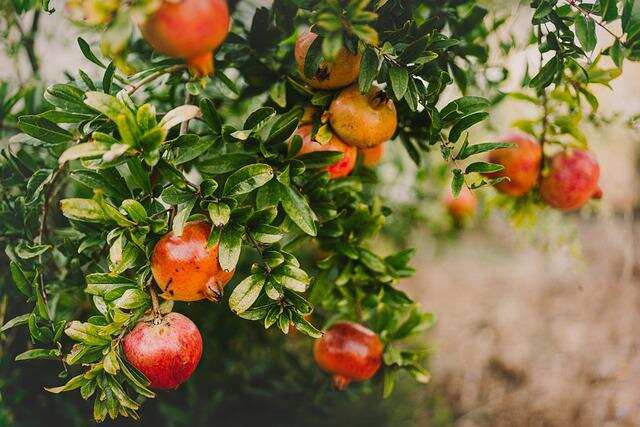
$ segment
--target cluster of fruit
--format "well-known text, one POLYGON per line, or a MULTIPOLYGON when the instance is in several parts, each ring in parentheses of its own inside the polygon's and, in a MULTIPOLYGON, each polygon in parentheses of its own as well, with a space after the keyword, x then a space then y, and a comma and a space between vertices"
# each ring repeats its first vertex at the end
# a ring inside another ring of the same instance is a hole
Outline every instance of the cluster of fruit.
POLYGON ((343 153, 342 159, 326 167, 332 179, 346 176, 356 167, 358 152, 362 154, 362 164, 367 167, 373 167, 378 163, 384 151, 384 145, 395 133, 397 126, 397 117, 394 103, 380 87, 372 86, 366 95, 362 93, 354 82, 358 79, 362 54, 358 52, 351 52, 344 46, 333 61, 322 61, 314 76, 308 77, 303 73, 309 50, 317 35, 312 32, 308 32, 297 39, 295 47, 295 60, 300 74, 306 83, 315 89, 328 90, 340 90, 331 103, 327 111, 321 113, 312 107, 308 107, 297 134, 303 138, 303 145, 297 154, 301 155, 319 151, 337 151, 343 153), (323 123, 328 121, 333 131, 329 141, 322 143, 313 137, 313 121, 318 118, 323 123))
MULTIPOLYGON (((515 133, 505 136, 504 141, 513 144, 513 147, 494 150, 488 156, 488 161, 503 166, 501 171, 485 174, 490 178, 508 177, 508 179, 494 185, 500 193, 515 197, 521 197, 533 190, 537 186, 542 201, 551 207, 566 212, 579 209, 591 199, 598 199, 602 197, 602 191, 598 184, 600 172, 599 164, 591 152, 578 149, 569 149, 558 152, 548 160, 548 170, 543 170, 543 150, 539 142, 525 134, 515 133)), ((452 216, 460 219, 474 213, 477 202, 474 195, 467 189, 463 189, 459 198, 447 197, 445 202, 452 216)))
MULTIPOLYGON (((359 151, 366 167, 374 166, 382 155, 384 145, 396 133, 397 121, 395 105, 381 88, 374 86, 365 94, 361 93, 356 82, 360 72, 361 54, 343 47, 332 61, 321 61, 314 76, 305 75, 305 67, 310 48, 317 36, 311 31, 298 38, 295 47, 295 60, 302 79, 314 89, 338 91, 326 112, 309 107, 297 132, 303 141, 297 156, 320 151, 337 151, 343 153, 341 159, 326 168, 332 179, 347 176, 355 168, 359 151), (331 135, 320 142, 314 133, 319 125, 330 125, 331 135)), ((549 160, 549 172, 541 173, 543 152, 540 143, 522 135, 511 135, 506 139, 515 146, 491 152, 489 160, 504 167, 503 171, 487 174, 491 178, 506 176, 510 179, 496 184, 497 190, 512 196, 522 196, 538 185, 541 198, 550 206, 564 211, 575 210, 600 193, 598 185, 599 166, 591 154, 580 150, 562 151, 549 160)), ((141 26, 143 37, 158 51, 173 57, 185 59, 192 73, 197 76, 209 75, 213 70, 213 51, 223 42, 229 30, 229 13, 225 0, 186 0, 179 2, 165 1, 141 26)), ((176 301, 220 300, 223 288, 235 272, 221 269, 218 258, 218 247, 206 247, 211 225, 204 222, 192 222, 185 226, 182 235, 167 234, 155 246, 151 262, 154 277, 163 298, 176 301)), ((148 377, 152 388, 169 389, 179 386, 194 372, 202 354, 202 338, 194 323, 181 314, 171 313, 162 317, 156 309, 156 319, 139 323, 124 337, 123 350, 128 361, 148 377)), ((377 372, 381 365, 383 344, 375 333, 359 324, 341 322, 333 325, 316 343, 314 350, 315 358, 320 367, 333 374, 335 388, 344 389, 351 380, 367 380, 377 372)), ((461 198, 447 201, 450 211, 454 217, 462 217, 475 208, 475 197, 466 188, 461 198)))
MULTIPOLYGON (((171 232, 158 241, 153 251, 151 265, 154 278, 165 299, 179 301, 196 301, 204 299, 219 300, 224 286, 233 276, 234 271, 224 271, 219 263, 218 246, 206 247, 211 225, 201 221, 187 223, 180 237, 171 232)), ((174 389, 188 379, 196 369, 202 354, 202 337, 196 325, 184 315, 173 312, 163 316, 156 310, 155 319, 140 322, 123 338, 123 352, 129 362, 150 380, 150 387, 157 389, 174 389)), ((353 380, 363 381, 371 378, 381 366, 383 346, 378 336, 364 326, 347 322, 335 323, 316 343, 314 353, 317 363, 325 370, 333 374, 334 384, 338 389, 343 389, 353 380)))

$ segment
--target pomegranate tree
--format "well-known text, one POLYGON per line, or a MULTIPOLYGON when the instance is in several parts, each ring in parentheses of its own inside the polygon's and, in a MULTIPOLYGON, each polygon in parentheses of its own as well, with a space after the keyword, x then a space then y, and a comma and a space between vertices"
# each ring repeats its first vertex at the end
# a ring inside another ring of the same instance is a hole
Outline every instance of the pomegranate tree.
MULTIPOLYGON (((212 370, 189 387, 189 403, 201 413, 225 413, 229 397, 268 396, 271 405, 291 402, 280 398, 284 376, 301 381, 295 386, 318 387, 304 363, 295 363, 284 338, 263 329, 298 330, 301 351, 306 336, 316 339, 314 354, 320 368, 331 375, 337 388, 372 379, 370 388, 388 396, 400 371, 422 383, 429 380, 420 351, 401 341, 430 327, 434 319, 405 293, 401 280, 412 275, 411 251, 400 247, 423 227, 441 237, 430 225, 455 226, 478 211, 475 189, 492 184, 507 194, 539 197, 499 198, 501 210, 525 212, 540 199, 560 210, 578 209, 591 197, 598 197, 598 165, 588 152, 567 147, 589 145, 580 129, 582 117, 598 117, 593 85, 610 83, 624 60, 635 60, 636 19, 629 1, 581 10, 579 3, 534 2, 533 40, 544 52, 541 66, 523 78, 528 84, 505 98, 506 76, 496 78, 496 64, 511 64, 486 40, 503 22, 475 1, 429 2, 303 0, 264 2, 209 0, 68 0, 65 10, 85 25, 76 39, 84 62, 56 75, 37 55, 44 45, 40 29, 54 11, 50 1, 3 2, 1 51, 21 59, 0 78, 0 280, 2 409, 14 424, 47 424, 50 411, 11 411, 20 396, 28 395, 43 408, 69 408, 75 404, 22 393, 22 381, 38 382, 31 390, 41 390, 42 378, 56 378, 47 369, 59 365, 62 385, 46 389, 54 393, 76 390, 91 403, 96 421, 125 416, 138 419, 142 403, 156 396, 152 389, 175 388, 188 379, 204 352, 212 370), (532 137, 511 137, 517 148, 491 142, 499 120, 475 133, 497 104, 515 98, 532 104, 541 116, 515 121, 515 126, 532 137), (607 26, 619 16, 615 40, 601 52, 592 21, 607 26), (371 170, 388 144, 394 144, 394 158, 380 174, 371 170), (52 364, 14 364, 14 360, 53 359, 52 364), (618 69, 604 67, 597 59, 609 55, 618 69), (31 340, 10 339, 20 326, 31 340), (206 348, 195 324, 207 327, 206 348), (542 158, 556 148, 563 151, 551 158, 542 158), (84 31, 100 32, 100 38, 86 36, 84 31)), ((185 423, 184 410, 165 397, 163 404, 150 406, 143 414, 170 424, 185 423)), ((47 40, 62 36, 52 31, 47 40)))

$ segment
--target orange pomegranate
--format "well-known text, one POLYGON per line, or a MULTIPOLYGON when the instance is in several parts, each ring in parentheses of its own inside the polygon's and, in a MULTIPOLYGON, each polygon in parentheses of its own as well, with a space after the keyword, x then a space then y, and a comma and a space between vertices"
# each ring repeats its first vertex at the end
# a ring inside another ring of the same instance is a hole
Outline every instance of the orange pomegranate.
POLYGON ((527 193, 536 185, 540 171, 542 156, 542 150, 540 144, 535 140, 528 136, 521 134, 511 134, 504 138, 505 142, 515 143, 514 147, 495 150, 488 155, 488 162, 495 163, 505 166, 503 170, 497 172, 486 174, 489 178, 494 178, 506 176, 509 180, 501 182, 495 185, 496 189, 501 192, 513 196, 521 196, 527 193))
POLYGON ((333 383, 336 389, 343 390, 348 386, 351 381, 365 381, 373 377, 380 368, 382 363, 383 344, 377 334, 362 325, 351 322, 339 322, 330 327, 314 344, 314 357, 319 366, 325 371, 332 374, 333 383))
POLYGON ((294 55, 299 72, 303 79, 311 86, 317 89, 323 89, 328 90, 340 88, 348 85, 354 82, 358 77, 360 69, 361 53, 354 54, 344 47, 340 50, 336 58, 329 63, 322 61, 314 77, 308 79, 304 74, 304 66, 308 51, 317 36, 314 32, 307 32, 298 38, 295 45, 294 55))
POLYGON ((145 20, 141 27, 142 34, 146 41, 157 51, 172 57, 185 59, 192 73, 197 76, 207 76, 213 72, 213 51, 221 45, 229 32, 230 20, 228 8, 226 0, 163 0, 159 8, 145 20))
POLYGON ((154 248, 151 259, 151 269, 156 282, 162 291, 161 296, 166 299, 181 301, 194 301, 206 299, 216 302, 220 302, 224 285, 233 277, 234 270, 228 272, 223 270, 219 264, 218 251, 218 245, 207 248, 207 241, 212 227, 204 221, 186 223, 182 235, 177 237, 172 231, 162 237, 154 248))
POLYGON ((378 164, 384 153, 385 149, 385 144, 387 143, 383 143, 376 146, 370 148, 360 149, 359 151, 362 156, 362 162, 363 166, 370 168, 374 167, 378 164))
POLYGON ((372 86, 367 94, 360 93, 357 85, 351 85, 341 91, 331 104, 329 110, 329 120, 334 131, 347 144, 360 148, 370 148, 381 144, 391 138, 397 129, 397 117, 394 103, 380 88, 372 86))
POLYGON ((475 194, 465 186, 463 186, 457 198, 449 191, 446 192, 443 201, 444 204, 452 218, 457 221, 462 221, 471 217, 475 214, 477 207, 477 198, 475 194))
POLYGON ((338 151, 343 153, 343 158, 325 168, 332 179, 340 178, 346 176, 354 169, 357 158, 357 148, 347 145, 343 142, 334 134, 328 143, 322 144, 311 138, 312 129, 312 125, 303 125, 295 133, 303 138, 303 144, 298 154, 299 156, 308 153, 320 151, 338 151))

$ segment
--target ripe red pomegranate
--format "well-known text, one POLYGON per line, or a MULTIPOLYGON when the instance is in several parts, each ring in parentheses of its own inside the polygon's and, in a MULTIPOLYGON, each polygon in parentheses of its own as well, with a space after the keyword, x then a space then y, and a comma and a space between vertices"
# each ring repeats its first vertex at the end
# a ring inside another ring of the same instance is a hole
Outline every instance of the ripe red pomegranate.
POLYGON ((206 298, 218 303, 221 298, 223 287, 233 276, 234 270, 227 272, 223 270, 219 264, 218 253, 218 245, 207 249, 207 242, 211 227, 208 223, 200 221, 185 224, 182 235, 178 237, 171 232, 162 237, 154 248, 151 260, 151 267, 155 280, 163 292, 161 296, 166 299, 181 301, 196 301, 206 298))
POLYGON ((477 206, 477 198, 475 194, 465 186, 463 186, 457 198, 449 191, 446 192, 444 197, 443 202, 449 213, 455 220, 461 221, 474 216, 477 206))
POLYGON ((488 161, 502 165, 504 169, 494 173, 486 174, 489 178, 494 178, 506 176, 511 180, 504 181, 494 186, 501 192, 513 196, 521 196, 527 193, 536 185, 540 171, 542 156, 542 150, 540 145, 537 141, 526 135, 514 133, 507 136, 502 140, 515 144, 515 147, 495 150, 491 152, 488 157, 488 161))
POLYGON ((384 153, 386 143, 383 143, 376 146, 369 148, 361 149, 359 150, 362 155, 362 162, 363 166, 370 168, 374 167, 378 164, 384 153))
POLYGON ((172 57, 185 59, 192 73, 197 76, 207 76, 213 72, 213 51, 221 45, 229 32, 230 22, 229 13, 226 0, 164 0, 156 11, 144 21, 140 28, 146 41, 157 51, 172 57))
POLYGON ((558 153, 552 157, 549 166, 549 173, 542 178, 540 186, 540 194, 543 200, 551 207, 564 211, 569 211, 579 209, 591 198, 601 196, 601 191, 598 185, 600 171, 598 163, 591 153, 583 150, 571 150, 558 153))
POLYGON ((349 146, 344 143, 334 134, 329 142, 325 144, 321 144, 316 141, 311 139, 312 125, 303 125, 295 132, 303 138, 303 144, 297 155, 301 155, 312 152, 321 151, 339 151, 343 153, 343 158, 325 168, 329 173, 330 177, 334 179, 346 176, 354 169, 357 158, 357 148, 349 146))
POLYGON ((313 78, 307 78, 304 74, 304 66, 307 54, 310 47, 313 42, 318 36, 312 32, 307 32, 298 38, 295 45, 294 55, 299 72, 303 79, 311 86, 315 88, 328 90, 340 88, 348 85, 354 82, 358 77, 360 69, 361 53, 354 54, 344 47, 340 50, 336 58, 330 63, 323 61, 320 65, 316 74, 313 78))
POLYGON ((397 125, 397 117, 394 102, 380 89, 373 85, 367 94, 361 94, 357 85, 351 85, 341 91, 331 104, 329 110, 329 118, 332 128, 345 143, 360 148, 368 148, 376 146, 390 139, 396 131, 397 125))
POLYGON ((380 369, 382 361, 383 344, 377 334, 362 325, 351 322, 339 322, 330 327, 314 344, 314 356, 316 361, 321 368, 332 375, 333 383, 336 389, 343 390, 348 386, 351 381, 364 381, 369 379, 380 369))
POLYGON ((123 352, 130 364, 145 375, 150 382, 150 387, 154 389, 174 389, 187 380, 194 372, 200 360, 202 353, 202 337, 196 325, 187 317, 181 314, 173 312, 155 321, 140 322, 123 338, 123 352))

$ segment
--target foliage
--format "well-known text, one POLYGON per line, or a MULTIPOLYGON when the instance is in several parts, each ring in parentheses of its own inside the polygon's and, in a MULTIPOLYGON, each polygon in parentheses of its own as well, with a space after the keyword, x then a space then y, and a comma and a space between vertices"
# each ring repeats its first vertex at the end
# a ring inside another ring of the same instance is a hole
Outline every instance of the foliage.
MULTIPOLYGON (((25 326, 34 344, 15 360, 54 359, 60 366, 63 385, 47 389, 54 394, 78 389, 83 399, 93 399, 93 417, 100 421, 120 415, 136 418, 142 402, 155 396, 144 377, 126 362, 120 347, 121 339, 134 324, 150 315, 153 284, 149 261, 155 242, 170 230, 179 235, 186 221, 202 219, 213 223, 209 244, 219 244, 221 266, 227 270, 237 268, 235 284, 228 297, 229 308, 240 317, 287 334, 293 329, 318 338, 323 326, 342 318, 364 323, 380 335, 385 345, 382 395, 390 395, 401 370, 422 383, 430 379, 421 361, 421 353, 401 341, 433 325, 434 315, 422 312, 398 284, 414 273, 409 264, 413 251, 407 249, 384 255, 375 251, 375 239, 392 211, 376 193, 377 174, 360 166, 347 178, 331 181, 324 167, 340 158, 334 151, 297 156, 302 138, 294 135, 306 105, 325 110, 338 91, 313 90, 304 84, 295 70, 293 44, 302 27, 313 25, 319 36, 305 63, 305 74, 312 74, 323 59, 330 60, 342 48, 364 52, 357 86, 364 92, 373 84, 383 85, 398 109, 398 140, 416 165, 422 166, 438 152, 445 166, 431 170, 448 172, 454 195, 465 185, 473 189, 496 182, 480 174, 500 170, 502 166, 479 160, 483 153, 506 146, 503 142, 470 142, 469 130, 488 118, 491 105, 505 98, 494 92, 495 84, 480 85, 490 54, 486 40, 505 20, 488 21, 487 10, 471 1, 276 0, 271 7, 258 7, 249 21, 239 18, 242 2, 231 4, 237 15, 228 39, 217 54, 215 74, 211 80, 190 77, 181 61, 156 56, 137 34, 134 26, 158 7, 158 1, 122 2, 90 0, 92 16, 79 15, 89 27, 104 29, 99 54, 81 37, 77 44, 92 68, 42 89, 29 83, 16 89, 3 82, 0 86, 1 185, 0 200, 3 290, 17 301, 16 289, 31 305, 3 323, 2 332, 25 326), (461 95, 451 100, 444 92, 454 82, 461 95), (8 290, 9 275, 16 290, 8 290)), ((590 87, 617 78, 624 61, 640 58, 640 5, 637 0, 560 3, 554 0, 534 0, 532 43, 538 44, 543 66, 532 76, 525 76, 522 90, 510 96, 540 106, 541 117, 516 124, 545 144, 586 146, 587 142, 580 129, 585 101, 594 114, 599 104, 590 87), (597 52, 596 26, 605 27, 620 19, 623 34, 611 33, 612 43, 597 52), (601 55, 610 56, 617 68, 600 68, 601 55)), ((32 39, 41 11, 52 12, 48 3, 20 5, 3 1, 2 10, 8 11, 7 32, 24 34, 19 16, 33 9, 32 39)), ((325 114, 314 115, 314 136, 326 141, 332 134, 325 114)), ((39 66, 28 43, 27 50, 35 76, 39 66)), ((160 310, 171 311, 172 304, 165 301, 160 310)), ((78 12, 77 2, 69 2, 70 11, 78 12)))

